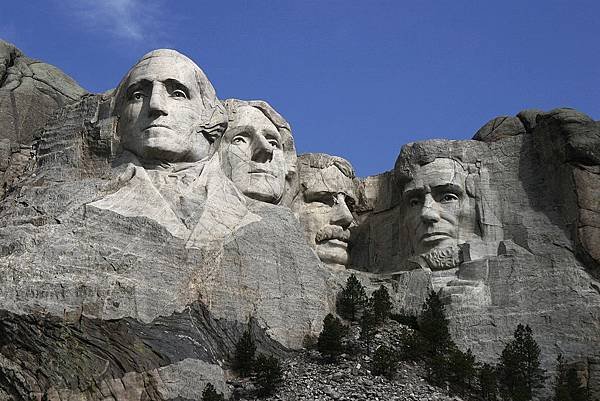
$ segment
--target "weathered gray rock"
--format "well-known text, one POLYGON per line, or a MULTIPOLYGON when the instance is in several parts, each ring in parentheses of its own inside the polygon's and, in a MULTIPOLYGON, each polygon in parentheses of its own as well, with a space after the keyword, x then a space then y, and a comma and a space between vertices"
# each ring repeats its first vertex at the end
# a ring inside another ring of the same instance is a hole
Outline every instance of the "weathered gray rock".
POLYGON ((476 132, 476 133, 472 139, 487 142, 491 142, 499 140, 506 137, 524 134, 526 132, 526 128, 518 117, 502 116, 501 117, 497 117, 491 120, 476 132))
MULTIPOLYGON (((297 162, 290 126, 265 102, 220 101, 202 70, 190 59, 172 50, 151 51, 130 70, 114 93, 87 96, 51 66, 41 70, 11 46, 0 47, 1 93, 10 98, 52 99, 40 112, 14 126, 14 102, 3 116, 12 124, 0 140, 0 166, 5 182, 0 213, 0 399, 141 400, 198 399, 207 381, 227 392, 228 358, 242 330, 250 326, 261 351, 283 356, 320 331, 324 315, 335 310, 335 294, 354 272, 370 293, 383 284, 389 289, 396 312, 417 313, 430 290, 437 290, 446 303, 454 341, 484 361, 494 362, 518 323, 530 324, 542 349, 542 365, 552 373, 559 352, 586 377, 591 393, 600 387, 600 282, 600 125, 587 116, 571 109, 529 110, 490 121, 471 141, 434 140, 404 145, 392 171, 356 181, 348 161, 322 154, 303 155, 297 162), (319 250, 318 243, 338 235, 349 246, 333 260, 319 250), (317 196, 327 196, 328 207, 307 207, 317 196)), ((326 386, 317 393, 331 398, 341 394, 326 386)))
POLYGON ((289 208, 247 198, 223 173, 220 152, 213 148, 203 159, 190 161, 170 160, 169 142, 156 155, 165 158, 158 162, 147 159, 144 145, 136 155, 123 147, 123 135, 114 112, 115 98, 94 94, 61 109, 53 115, 40 136, 31 172, 22 176, 14 189, 4 200, 0 218, 1 284, 0 295, 6 344, 1 352, 0 369, 15 380, 1 387, 6 397, 31 395, 53 399, 199 399, 206 381, 223 390, 228 360, 239 335, 249 320, 255 327, 256 337, 263 351, 283 355, 286 347, 299 347, 305 335, 318 334, 324 316, 334 308, 337 281, 305 241, 303 232, 289 208))
MULTIPOLYGON (((598 177, 596 154, 600 147, 597 141, 597 123, 578 112, 562 109, 537 115, 537 123, 531 134, 507 136, 491 142, 473 141, 428 141, 404 146, 396 164, 395 179, 388 178, 389 173, 364 180, 365 188, 379 183, 379 189, 370 188, 366 195, 396 200, 382 204, 376 199, 368 199, 359 218, 361 222, 354 238, 359 241, 352 262, 355 268, 370 271, 434 268, 425 253, 425 263, 402 264, 413 252, 410 239, 417 229, 408 232, 403 227, 405 215, 411 212, 399 192, 409 184, 423 179, 420 166, 430 166, 441 158, 455 160, 468 173, 464 188, 470 193, 479 231, 474 239, 456 237, 460 248, 458 260, 453 269, 432 272, 430 282, 447 302, 453 337, 464 348, 471 348, 480 359, 494 362, 518 323, 530 324, 542 349, 544 367, 553 373, 557 354, 567 355, 570 361, 587 361, 598 357, 600 332, 600 293, 598 289, 595 228, 598 177), (368 264, 374 259, 394 261, 386 266, 379 262, 368 264)), ((432 203, 414 202, 436 232, 443 219, 431 217, 432 210, 443 211, 443 205, 436 205, 435 198, 432 203)), ((430 171, 441 186, 444 181, 444 169, 430 171)), ((596 375, 589 383, 598 381, 596 375)))
POLYGON ((87 93, 77 83, 54 66, 32 59, 22 54, 20 50, 9 43, 0 40, 0 159, 0 198, 8 190, 14 186, 15 182, 29 166, 33 155, 31 147, 34 137, 43 127, 53 113, 61 107, 78 100, 87 93))

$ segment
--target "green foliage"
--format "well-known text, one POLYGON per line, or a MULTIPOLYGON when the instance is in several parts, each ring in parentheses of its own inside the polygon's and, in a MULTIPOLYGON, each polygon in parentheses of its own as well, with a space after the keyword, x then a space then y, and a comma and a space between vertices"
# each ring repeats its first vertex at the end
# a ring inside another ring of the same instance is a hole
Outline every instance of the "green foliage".
POLYGON ((202 394, 202 401, 224 401, 224 396, 220 393, 217 392, 214 387, 211 383, 208 383, 205 388, 202 394))
POLYGON ((364 309, 367 304, 368 300, 365 290, 363 286, 353 273, 347 280, 346 287, 339 293, 337 303, 337 310, 340 316, 351 321, 356 321, 358 314, 364 309))
POLYGON ((478 376, 480 391, 482 398, 486 401, 496 401, 498 392, 497 378, 496 369, 492 366, 486 363, 484 363, 479 370, 478 376))
POLYGON ((363 312, 360 322, 361 331, 360 335, 362 340, 366 342, 369 347, 372 339, 374 335, 377 322, 375 315, 370 308, 366 308, 363 312))
POLYGON ((425 341, 425 352, 429 358, 437 358, 447 354, 452 343, 451 337, 448 328, 449 323, 445 315, 445 308, 436 292, 432 291, 429 295, 425 303, 419 319, 419 324, 420 332, 425 341))
POLYGON ((414 330, 419 330, 418 320, 417 316, 414 315, 401 310, 400 313, 391 313, 389 317, 399 323, 409 327, 414 330))
POLYGON ((475 358, 470 349, 468 349, 466 353, 454 346, 450 349, 448 361, 448 377, 451 383, 460 386, 470 386, 476 374, 475 362, 475 358))
POLYGON ((557 359, 558 364, 554 401, 589 401, 587 389, 583 387, 575 369, 573 368, 567 368, 560 354, 557 359))
POLYGON ((426 346, 424 340, 418 331, 402 328, 399 334, 398 341, 400 344, 400 349, 399 356, 401 360, 412 361, 417 361, 422 360, 424 355, 426 346))
POLYGON ((265 396, 272 395, 277 388, 283 383, 283 371, 278 359, 272 356, 266 356, 261 354, 256 358, 255 365, 255 373, 253 380, 257 387, 260 396, 265 396))
POLYGON ((248 327, 244 332, 236 345, 235 354, 233 364, 234 369, 243 377, 248 377, 251 373, 253 368, 255 352, 256 352, 256 346, 248 327))
POLYGON ((375 352, 373 356, 372 365, 372 373, 375 375, 381 375, 385 376, 390 379, 394 378, 398 361, 398 356, 396 352, 390 348, 389 348, 382 344, 375 352))
POLYGON ((339 319, 331 314, 329 314, 324 318, 323 325, 323 329, 318 337, 317 346, 318 351, 325 357, 333 361, 337 356, 341 354, 343 350, 342 339, 345 334, 346 330, 339 319))
POLYGON ((544 380, 544 373, 540 366, 539 356, 540 354, 540 349, 537 343, 533 338, 531 327, 519 324, 514 333, 514 340, 507 344, 502 352, 498 369, 499 380, 501 393, 503 397, 515 401, 524 401, 531 400, 536 389, 541 387, 544 380))
POLYGON ((373 311, 374 316, 377 323, 381 323, 385 321, 389 316, 393 305, 387 289, 385 286, 381 285, 378 290, 374 291, 370 299, 369 303, 373 311))

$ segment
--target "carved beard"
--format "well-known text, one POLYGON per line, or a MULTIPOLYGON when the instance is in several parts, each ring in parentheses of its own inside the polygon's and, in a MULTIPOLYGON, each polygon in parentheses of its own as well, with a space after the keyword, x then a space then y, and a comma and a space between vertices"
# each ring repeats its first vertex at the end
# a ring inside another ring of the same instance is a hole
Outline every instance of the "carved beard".
POLYGON ((450 247, 446 248, 441 248, 443 249, 435 248, 427 253, 421 255, 425 260, 429 266, 431 270, 446 270, 451 269, 457 267, 460 262, 459 257, 459 251, 457 247, 450 247))

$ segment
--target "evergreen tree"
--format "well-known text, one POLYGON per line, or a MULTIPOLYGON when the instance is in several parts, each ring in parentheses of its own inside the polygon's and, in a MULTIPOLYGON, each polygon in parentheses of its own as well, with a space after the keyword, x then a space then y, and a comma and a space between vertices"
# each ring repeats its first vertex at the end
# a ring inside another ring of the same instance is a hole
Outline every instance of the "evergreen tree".
POLYGON ((370 349, 371 342, 374 335, 375 334, 376 322, 375 314, 373 312, 370 308, 365 308, 361 317, 360 325, 361 329, 360 337, 367 345, 370 349))
POLYGON ((205 388, 202 394, 202 401, 224 401, 224 396, 220 393, 217 392, 214 387, 211 383, 208 383, 205 388))
POLYGON ((358 313, 362 311, 367 304, 368 300, 365 290, 363 286, 353 273, 347 280, 346 287, 339 293, 338 297, 337 308, 339 315, 346 319, 353 321, 356 321, 358 313))
POLYGON ((393 305, 387 289, 385 286, 381 285, 379 289, 373 292, 370 300, 370 304, 373 310, 374 315, 377 323, 381 323, 385 321, 389 316, 393 305))
POLYGON ((498 388, 497 387, 497 378, 496 369, 492 366, 486 363, 484 363, 479 370, 478 376, 481 395, 484 401, 496 401, 497 399, 498 388))
POLYGON ((589 399, 586 388, 582 386, 582 384, 578 377, 575 368, 567 368, 561 355, 559 355, 557 359, 558 364, 557 371, 557 376, 556 380, 554 401, 588 401, 589 399))
POLYGON ((323 324, 323 328, 318 338, 317 345, 318 351, 325 357, 332 361, 343 352, 342 339, 345 333, 345 328, 342 324, 339 318, 335 317, 331 314, 328 314, 324 319, 323 324))
POLYGON ((256 385, 261 396, 265 396, 272 395, 277 388, 283 383, 283 371, 278 359, 272 356, 266 356, 261 354, 256 358, 255 365, 255 373, 253 380, 256 385))
POLYGON ((425 341, 425 351, 430 358, 437 358, 448 353, 449 348, 452 343, 451 337, 448 329, 449 323, 445 316, 445 308, 436 292, 432 291, 429 295, 424 305, 422 313, 419 319, 419 326, 421 335, 425 341))
POLYGON ((540 349, 537 343, 533 338, 531 327, 519 324, 514 333, 514 340, 508 343, 502 352, 498 369, 500 387, 503 398, 511 399, 514 401, 524 401, 531 400, 536 389, 542 386, 544 379, 543 371, 540 367, 539 354, 540 356, 540 349))
POLYGON ((468 349, 466 353, 456 347, 452 347, 449 354, 449 364, 448 375, 451 382, 460 386, 471 385, 472 380, 475 376, 476 371, 475 366, 475 358, 470 349, 468 349))
POLYGON ((248 377, 251 373, 253 368, 255 352, 256 352, 256 347, 248 326, 244 332, 236 345, 233 367, 243 377, 248 377))
POLYGON ((374 375, 381 375, 385 376, 391 380, 395 374, 398 361, 398 357, 396 353, 390 348, 382 344, 375 352, 373 356, 372 365, 372 371, 374 375))

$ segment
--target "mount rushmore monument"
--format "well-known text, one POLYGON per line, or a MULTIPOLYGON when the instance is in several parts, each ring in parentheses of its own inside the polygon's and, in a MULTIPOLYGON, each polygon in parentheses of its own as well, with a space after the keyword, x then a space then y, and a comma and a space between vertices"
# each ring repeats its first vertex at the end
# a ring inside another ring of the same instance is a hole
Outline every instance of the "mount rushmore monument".
POLYGON ((349 160, 321 153, 297 155, 292 128, 273 106, 259 100, 221 99, 198 64, 174 50, 155 50, 142 57, 110 92, 90 94, 58 69, 25 56, 11 44, 0 42, 0 367, 0 399, 94 400, 199 399, 207 382, 224 392, 229 368, 227 359, 242 331, 250 324, 260 350, 282 355, 301 346, 304 336, 319 334, 324 316, 335 311, 336 295, 350 274, 355 274, 370 292, 384 284, 392 296, 395 311, 418 311, 433 288, 446 304, 452 337, 462 349, 470 348, 481 361, 494 362, 519 323, 530 325, 542 350, 542 366, 552 373, 558 353, 575 366, 592 394, 600 395, 600 123, 573 109, 531 110, 492 119, 469 140, 432 140, 404 145, 394 166, 378 175, 359 179, 349 160))

